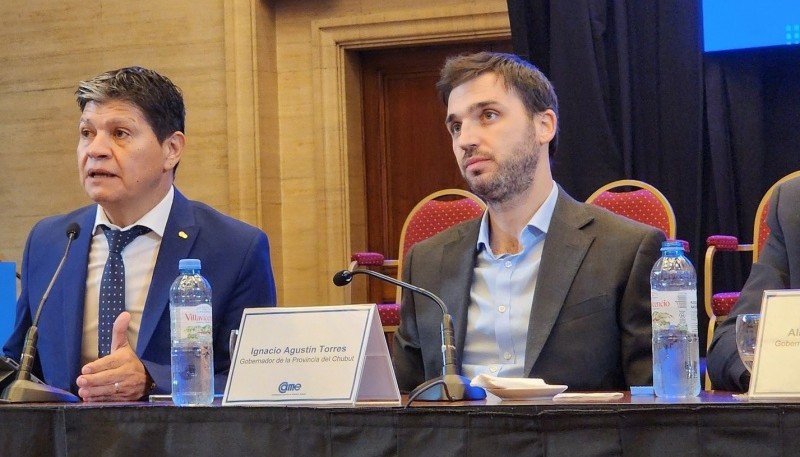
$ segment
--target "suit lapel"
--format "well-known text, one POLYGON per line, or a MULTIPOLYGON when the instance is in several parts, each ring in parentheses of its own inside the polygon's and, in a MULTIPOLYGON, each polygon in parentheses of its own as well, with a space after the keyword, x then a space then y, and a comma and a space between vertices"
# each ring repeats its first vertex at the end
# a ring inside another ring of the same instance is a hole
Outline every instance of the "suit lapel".
POLYGON ((442 245, 440 266, 442 264, 440 297, 445 302, 454 322, 454 335, 459 366, 463 352, 467 323, 467 317, 470 300, 470 292, 475 260, 475 250, 481 218, 461 227, 457 234, 455 239, 442 245))
POLYGON ((199 233, 199 226, 196 225, 190 202, 175 188, 174 199, 161 244, 142 316, 138 338, 136 352, 138 356, 142 356, 169 302, 169 290, 172 283, 178 275, 178 263, 180 259, 188 257, 199 233))
POLYGON ((559 188, 558 198, 545 241, 534 296, 530 318, 524 370, 525 376, 530 376, 531 371, 543 348, 557 319, 578 270, 594 238, 583 232, 582 228, 592 220, 580 204, 574 201, 559 188))

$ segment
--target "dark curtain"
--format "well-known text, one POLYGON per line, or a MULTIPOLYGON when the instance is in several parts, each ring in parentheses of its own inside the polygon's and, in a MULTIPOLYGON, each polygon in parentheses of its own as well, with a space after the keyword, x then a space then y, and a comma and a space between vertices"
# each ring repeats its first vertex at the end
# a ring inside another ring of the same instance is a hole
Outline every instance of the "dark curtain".
MULTIPOLYGON (((800 167, 800 49, 765 50, 703 54, 699 0, 508 0, 514 50, 544 70, 554 83, 560 102, 560 143, 553 163, 554 179, 577 199, 582 200, 603 184, 627 177, 650 182, 664 193, 676 211, 678 238, 690 241, 690 257, 698 271, 699 307, 701 329, 706 321, 702 306, 702 265, 707 235, 726 234, 738 236, 742 242, 751 242, 755 212, 763 193, 778 179, 800 167)), ((749 270, 748 257, 732 255, 716 263, 715 283, 722 289, 734 290, 742 285, 749 270)))

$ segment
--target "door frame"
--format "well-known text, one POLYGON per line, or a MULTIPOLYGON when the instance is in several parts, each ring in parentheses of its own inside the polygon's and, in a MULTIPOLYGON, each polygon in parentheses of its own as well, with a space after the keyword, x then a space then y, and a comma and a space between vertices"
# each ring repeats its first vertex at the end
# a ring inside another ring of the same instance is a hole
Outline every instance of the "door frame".
MULTIPOLYGON (((352 251, 365 249, 366 245, 366 207, 362 142, 362 108, 359 50, 430 44, 509 39, 511 35, 506 1, 453 8, 439 7, 425 10, 394 12, 320 20, 312 23, 312 43, 314 106, 318 107, 314 143, 322 158, 314 164, 315 182, 321 183, 324 227, 317 231, 318 245, 325 248, 318 250, 319 277, 324 278, 345 267, 352 251)), ((351 302, 351 294, 359 297, 365 296, 365 287, 351 293, 351 287, 337 288, 330 286, 327 301, 331 303, 351 302)))

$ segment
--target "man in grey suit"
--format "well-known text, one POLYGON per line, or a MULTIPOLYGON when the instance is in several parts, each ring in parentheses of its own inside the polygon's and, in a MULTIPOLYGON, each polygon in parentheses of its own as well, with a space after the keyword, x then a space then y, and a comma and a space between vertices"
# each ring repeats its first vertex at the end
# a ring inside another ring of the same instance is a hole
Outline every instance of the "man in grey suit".
MULTIPOLYGON (((488 203, 484 217, 466 222, 414 246, 407 254, 403 279, 442 297, 454 319, 456 350, 463 375, 469 378, 481 373, 507 377, 538 377, 551 384, 565 384, 575 391, 623 389, 631 385, 650 385, 652 376, 649 272, 658 258, 663 232, 572 199, 552 179, 548 151, 553 151, 557 132, 557 99, 549 80, 534 66, 513 55, 484 52, 447 59, 437 88, 447 108, 446 126, 451 135, 456 160, 471 190, 488 203)), ((426 380, 442 375, 441 311, 428 299, 404 292, 401 309, 401 325, 395 337, 393 359, 400 389, 409 391, 426 380)))
POLYGON ((707 357, 708 371, 714 389, 733 391, 745 391, 749 389, 750 376, 738 354, 735 339, 736 315, 760 312, 764 290, 789 289, 800 289, 800 214, 797 210, 797 204, 800 200, 800 178, 795 178, 779 185, 771 197, 767 214, 767 223, 770 229, 770 233, 761 249, 757 262, 753 264, 750 274, 737 302, 730 314, 715 330, 707 357))

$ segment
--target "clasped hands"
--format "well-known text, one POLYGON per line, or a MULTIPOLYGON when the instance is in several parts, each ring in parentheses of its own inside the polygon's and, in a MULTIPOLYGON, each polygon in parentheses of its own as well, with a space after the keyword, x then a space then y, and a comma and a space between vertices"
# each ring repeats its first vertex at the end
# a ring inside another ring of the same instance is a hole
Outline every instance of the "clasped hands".
POLYGON ((111 354, 82 366, 81 375, 77 377, 78 395, 85 401, 93 402, 110 401, 134 401, 140 399, 145 394, 147 387, 147 376, 145 368, 128 341, 127 332, 131 317, 129 312, 122 312, 113 323, 111 350, 111 354))

